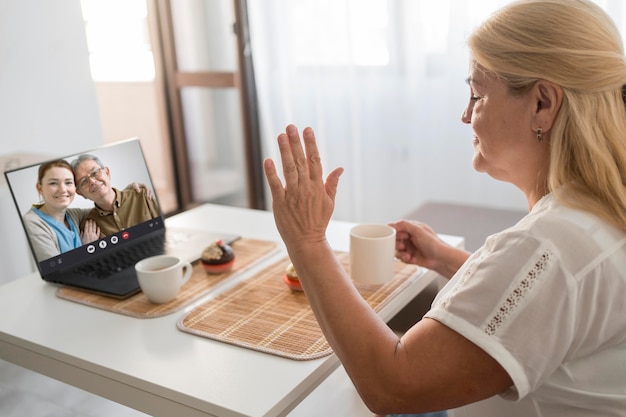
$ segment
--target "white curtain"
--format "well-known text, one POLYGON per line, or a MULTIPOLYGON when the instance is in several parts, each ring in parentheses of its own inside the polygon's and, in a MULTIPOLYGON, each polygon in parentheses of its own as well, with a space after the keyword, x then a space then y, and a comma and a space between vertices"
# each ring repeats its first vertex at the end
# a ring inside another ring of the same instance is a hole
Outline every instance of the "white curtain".
MULTIPOLYGON (((345 172, 341 179, 334 219, 362 222, 385 222, 399 219, 427 200, 526 210, 526 202, 522 193, 510 184, 499 182, 472 170, 472 130, 459 120, 470 93, 465 82, 468 72, 468 55, 466 39, 471 30, 492 12, 511 0, 248 0, 252 48, 259 102, 264 154, 280 162, 275 139, 288 123, 294 123, 301 129, 308 125, 315 129, 326 173, 336 166, 344 166, 345 172)), ((608 0, 597 2, 610 12, 614 19, 624 21, 622 0, 608 0)))

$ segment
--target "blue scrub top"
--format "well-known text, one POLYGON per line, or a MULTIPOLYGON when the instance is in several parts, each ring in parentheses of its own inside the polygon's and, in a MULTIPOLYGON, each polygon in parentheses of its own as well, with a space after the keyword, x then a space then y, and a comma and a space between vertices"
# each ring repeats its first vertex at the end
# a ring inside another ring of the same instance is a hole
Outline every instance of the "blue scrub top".
POLYGON ((34 207, 31 209, 55 231, 61 254, 62 253, 82 246, 79 229, 71 218, 68 213, 65 214, 65 218, 70 227, 69 230, 66 226, 47 214, 34 207))

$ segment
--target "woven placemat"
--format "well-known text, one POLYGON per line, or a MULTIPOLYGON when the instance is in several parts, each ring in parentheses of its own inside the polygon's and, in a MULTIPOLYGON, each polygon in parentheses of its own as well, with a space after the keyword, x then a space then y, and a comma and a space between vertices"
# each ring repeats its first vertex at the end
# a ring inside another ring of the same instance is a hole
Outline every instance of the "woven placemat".
POLYGON ((154 304, 141 292, 123 300, 67 287, 61 288, 56 293, 58 297, 83 304, 126 315, 141 318, 152 318, 167 315, 178 311, 206 294, 216 285, 232 275, 248 269, 274 250, 277 246, 275 242, 245 238, 233 242, 232 247, 236 257, 235 262, 231 271, 218 274, 207 274, 203 268, 200 262, 193 263, 193 271, 189 281, 182 286, 178 295, 175 299, 167 303, 159 304, 154 304))
MULTIPOLYGON (((178 328, 183 331, 208 338, 296 360, 308 360, 330 355, 332 351, 322 332, 303 292, 292 292, 281 280, 290 259, 285 257, 253 277, 197 307, 178 321, 178 328)), ((355 284, 360 293, 374 310, 378 311, 410 282, 409 278, 416 276, 417 266, 395 261, 395 278, 383 285, 369 285, 355 284)), ((349 273, 349 253, 339 252, 336 254, 349 273)))

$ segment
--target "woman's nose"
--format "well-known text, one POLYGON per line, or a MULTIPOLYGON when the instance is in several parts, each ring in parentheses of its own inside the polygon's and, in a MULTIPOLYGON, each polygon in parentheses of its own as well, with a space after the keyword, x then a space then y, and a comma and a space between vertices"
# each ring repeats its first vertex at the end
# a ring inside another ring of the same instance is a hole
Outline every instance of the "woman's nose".
POLYGON ((472 103, 468 103, 468 104, 464 110, 461 118, 462 122, 466 124, 470 124, 471 123, 472 109, 471 110, 472 103))

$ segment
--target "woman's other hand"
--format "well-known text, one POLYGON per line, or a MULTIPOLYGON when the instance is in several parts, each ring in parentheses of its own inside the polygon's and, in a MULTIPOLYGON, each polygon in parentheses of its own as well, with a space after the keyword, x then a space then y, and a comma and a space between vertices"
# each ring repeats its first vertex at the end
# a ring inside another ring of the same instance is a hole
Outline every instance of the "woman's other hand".
POLYGON ((100 229, 97 225, 95 221, 91 219, 87 219, 84 224, 83 229, 80 234, 81 238, 82 244, 87 244, 95 241, 99 239, 100 235, 100 229))
POLYGON ((428 225, 414 221, 401 220, 389 225, 396 229, 396 257, 406 263, 416 264, 435 271, 447 278, 451 278, 465 261, 469 256, 469 252, 452 247, 441 240, 433 230, 428 225))
POLYGON ((149 200, 153 200, 154 199, 154 195, 152 191, 146 184, 140 183, 132 182, 125 188, 126 190, 131 189, 135 190, 136 192, 140 193, 145 190, 146 195, 149 200))

